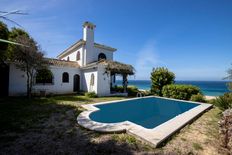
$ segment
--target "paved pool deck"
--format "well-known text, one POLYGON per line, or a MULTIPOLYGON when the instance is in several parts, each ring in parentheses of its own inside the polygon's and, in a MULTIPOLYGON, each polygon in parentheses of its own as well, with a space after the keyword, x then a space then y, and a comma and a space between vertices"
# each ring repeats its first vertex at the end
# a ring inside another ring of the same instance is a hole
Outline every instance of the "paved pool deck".
MULTIPOLYGON (((82 105, 82 107, 86 109, 88 111, 83 111, 77 118, 77 120, 78 124, 85 128, 95 131, 105 133, 120 133, 125 132, 132 135, 141 140, 149 144, 154 147, 156 147, 165 140, 173 134, 179 130, 194 119, 195 118, 213 106, 210 104, 195 102, 187 101, 183 101, 185 102, 201 104, 167 121, 152 129, 148 129, 136 124, 129 121, 127 121, 116 123, 104 123, 96 122, 90 119, 89 115, 93 112, 101 110, 94 106, 104 104, 110 104, 120 102, 127 100, 134 100, 139 98, 133 98, 131 99, 120 100, 114 101, 97 103, 93 104, 82 105)), ((181 101, 181 100, 172 99, 168 98, 158 97, 154 96, 157 98, 161 98, 170 100, 181 101)), ((153 96, 149 96, 148 97, 144 97, 144 98, 155 97, 153 96)))

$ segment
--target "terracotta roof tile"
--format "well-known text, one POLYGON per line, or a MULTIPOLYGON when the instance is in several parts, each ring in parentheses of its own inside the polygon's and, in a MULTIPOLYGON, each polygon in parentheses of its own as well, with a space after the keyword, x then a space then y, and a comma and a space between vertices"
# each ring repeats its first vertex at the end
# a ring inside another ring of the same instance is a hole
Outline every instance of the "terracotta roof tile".
POLYGON ((72 61, 68 61, 56 59, 50 58, 45 58, 48 62, 49 65, 57 66, 64 67, 73 67, 80 68, 80 64, 79 66, 78 62, 72 61))

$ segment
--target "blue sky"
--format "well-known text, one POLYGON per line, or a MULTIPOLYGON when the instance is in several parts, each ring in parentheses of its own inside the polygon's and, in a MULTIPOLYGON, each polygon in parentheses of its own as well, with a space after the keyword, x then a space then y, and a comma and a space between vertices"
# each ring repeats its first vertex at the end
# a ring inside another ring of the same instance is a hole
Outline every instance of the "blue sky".
MULTIPOLYGON (((1 0, 0 11, 10 11, 18 9, 30 14, 23 16, 8 16, 22 25, 37 41, 45 52, 47 57, 56 57, 57 55, 82 37, 82 23, 85 21, 90 21, 96 24, 95 41, 118 49, 113 56, 115 60, 131 64, 136 68, 136 75, 131 79, 149 79, 152 68, 160 66, 167 67, 176 74, 176 80, 220 80, 226 76, 226 70, 231 67, 232 59, 232 0, 136 0, 57 0, 1 0)), ((12 23, 5 22, 11 27, 12 23)))

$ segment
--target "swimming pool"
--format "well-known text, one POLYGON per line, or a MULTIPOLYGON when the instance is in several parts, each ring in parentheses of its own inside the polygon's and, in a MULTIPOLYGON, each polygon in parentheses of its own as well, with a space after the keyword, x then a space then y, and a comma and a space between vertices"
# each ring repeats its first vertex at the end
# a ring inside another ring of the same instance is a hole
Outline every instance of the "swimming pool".
POLYGON ((125 121, 129 121, 142 126, 145 128, 151 129, 159 125, 180 114, 189 110, 190 109, 200 105, 200 104, 174 100, 170 100, 161 98, 150 97, 152 98, 139 98, 134 100, 130 100, 118 102, 116 102, 113 104, 108 104, 96 105, 96 107, 100 109, 99 110, 92 113, 91 112, 90 119, 91 119, 97 122, 108 123, 116 123, 125 121))
POLYGON ((150 144, 155 147, 167 138, 180 129, 201 113, 213 106, 210 104, 178 100, 160 97, 148 96, 150 97, 137 98, 121 100, 117 101, 105 102, 83 105, 83 107, 88 111, 83 111, 77 118, 78 124, 88 129, 100 132, 114 133, 117 132, 126 132, 150 144))

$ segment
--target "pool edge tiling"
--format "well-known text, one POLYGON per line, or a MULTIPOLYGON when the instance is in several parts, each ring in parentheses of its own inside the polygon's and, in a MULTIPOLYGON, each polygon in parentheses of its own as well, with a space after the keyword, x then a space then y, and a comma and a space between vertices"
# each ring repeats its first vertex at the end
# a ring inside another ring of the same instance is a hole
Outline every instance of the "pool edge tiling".
MULTIPOLYGON (((174 133, 179 130, 191 121, 196 117, 208 109, 212 107, 212 105, 211 104, 195 102, 188 101, 184 101, 186 102, 199 104, 199 106, 197 106, 167 121, 152 129, 148 129, 129 121, 127 121, 116 123, 104 123, 96 122, 90 119, 90 114, 94 112, 100 110, 96 107, 96 105, 107 104, 112 104, 112 103, 132 100, 139 99, 137 98, 133 98, 131 99, 120 100, 114 101, 97 103, 93 104, 82 105, 83 109, 84 108, 88 110, 86 111, 81 112, 77 118, 77 120, 78 124, 85 128, 95 131, 99 132, 108 133, 115 133, 126 132, 151 145, 154 147, 156 147, 162 142, 174 133)), ((151 97, 171 100, 180 101, 182 100, 179 100, 173 99, 160 97, 149 96, 143 98, 147 98, 151 97)))

